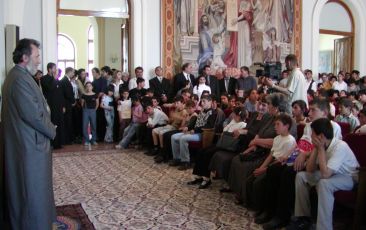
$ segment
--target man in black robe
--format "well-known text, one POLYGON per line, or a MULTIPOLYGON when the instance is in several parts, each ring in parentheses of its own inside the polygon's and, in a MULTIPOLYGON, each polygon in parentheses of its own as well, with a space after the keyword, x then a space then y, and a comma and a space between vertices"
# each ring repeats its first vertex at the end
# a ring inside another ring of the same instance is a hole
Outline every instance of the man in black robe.
MULTIPOLYGON (((18 43, 13 53, 13 60, 16 65, 11 69, 5 81, 2 89, 3 95, 1 117, 3 125, 5 170, 5 187, 7 198, 7 212, 9 219, 10 229, 23 230, 31 229, 44 230, 51 230, 56 219, 56 216, 52 180, 52 157, 51 153, 50 142, 56 135, 56 128, 51 122, 49 111, 46 101, 43 96, 41 91, 32 77, 36 73, 40 60, 39 42, 32 39, 22 39, 18 43)), ((2 224, 1 229, 5 228, 2 224)))

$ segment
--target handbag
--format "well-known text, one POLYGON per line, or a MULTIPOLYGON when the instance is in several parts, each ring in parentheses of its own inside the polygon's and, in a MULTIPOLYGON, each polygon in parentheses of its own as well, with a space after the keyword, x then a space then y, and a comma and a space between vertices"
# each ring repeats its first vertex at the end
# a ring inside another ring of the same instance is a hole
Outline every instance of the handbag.
POLYGON ((217 141, 216 146, 217 147, 224 150, 231 151, 237 151, 239 142, 239 138, 235 138, 233 137, 233 133, 229 132, 223 132, 219 140, 217 141))

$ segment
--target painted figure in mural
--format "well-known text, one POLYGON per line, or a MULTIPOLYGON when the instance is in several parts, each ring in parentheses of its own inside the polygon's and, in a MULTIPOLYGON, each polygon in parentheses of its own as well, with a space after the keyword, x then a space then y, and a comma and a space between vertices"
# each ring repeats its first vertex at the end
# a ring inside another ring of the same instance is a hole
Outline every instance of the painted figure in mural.
POLYGON ((269 29, 263 34, 263 42, 264 58, 263 62, 273 62, 280 61, 281 51, 279 43, 277 40, 276 36, 277 34, 276 29, 273 27, 269 29))
POLYGON ((183 36, 189 36, 193 35, 194 29, 194 24, 195 0, 175 0, 176 8, 176 23, 180 30, 180 34, 183 36))
POLYGON ((222 59, 222 57, 225 52, 225 47, 223 39, 221 33, 216 33, 212 36, 213 52, 213 58, 211 66, 212 69, 216 70, 220 68, 226 68, 227 66, 222 59))
POLYGON ((244 66, 252 66, 252 51, 251 36, 253 17, 253 9, 250 0, 241 0, 239 6, 239 14, 238 18, 231 22, 233 25, 238 24, 238 44, 237 42, 238 47, 237 56, 238 56, 237 61, 237 67, 244 66))
POLYGON ((225 10, 225 1, 223 0, 212 0, 210 4, 205 8, 205 14, 209 17, 210 23, 210 29, 213 30, 217 30, 217 28, 224 24, 226 15, 225 10))
MULTIPOLYGON (((288 5, 286 8, 285 4, 288 3, 288 0, 268 0, 272 2, 271 3, 270 24, 275 28, 277 32, 277 41, 282 43, 286 42, 286 43, 291 41, 292 30, 290 33, 290 20, 287 9, 290 7, 288 5)), ((288 10, 291 11, 291 9, 288 10)))
POLYGON ((198 65, 200 70, 204 65, 211 65, 213 56, 213 49, 211 37, 212 37, 211 32, 209 28, 210 23, 209 18, 206 14, 202 15, 200 20, 199 41, 199 48, 198 65))

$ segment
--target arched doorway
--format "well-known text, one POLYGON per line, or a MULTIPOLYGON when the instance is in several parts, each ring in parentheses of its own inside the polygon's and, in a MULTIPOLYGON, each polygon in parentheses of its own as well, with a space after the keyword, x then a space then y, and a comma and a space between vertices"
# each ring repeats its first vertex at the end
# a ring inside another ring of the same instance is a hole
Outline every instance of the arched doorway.
POLYGON ((353 53, 355 36, 354 27, 354 19, 350 9, 348 7, 343 1, 335 0, 329 0, 324 6, 320 14, 319 27, 319 63, 318 67, 320 73, 324 72, 329 73, 337 73, 340 71, 350 72, 354 67, 354 51, 353 53))
POLYGON ((76 42, 77 64, 76 68, 84 68, 90 71, 93 66, 101 67, 106 65, 127 72, 130 68, 130 0, 107 0, 103 1, 95 0, 80 0, 76 2, 72 0, 57 0, 57 19, 58 29, 57 33, 61 33, 68 34, 76 42), (93 30, 93 34, 89 33, 93 30))

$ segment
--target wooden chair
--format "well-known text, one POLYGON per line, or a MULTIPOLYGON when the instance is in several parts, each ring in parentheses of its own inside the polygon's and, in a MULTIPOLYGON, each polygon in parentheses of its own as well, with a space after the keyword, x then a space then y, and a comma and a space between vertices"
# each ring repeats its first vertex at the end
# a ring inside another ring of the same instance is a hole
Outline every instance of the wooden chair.
POLYGON ((346 122, 337 122, 341 128, 342 137, 344 138, 346 135, 351 133, 351 131, 350 124, 346 122))

